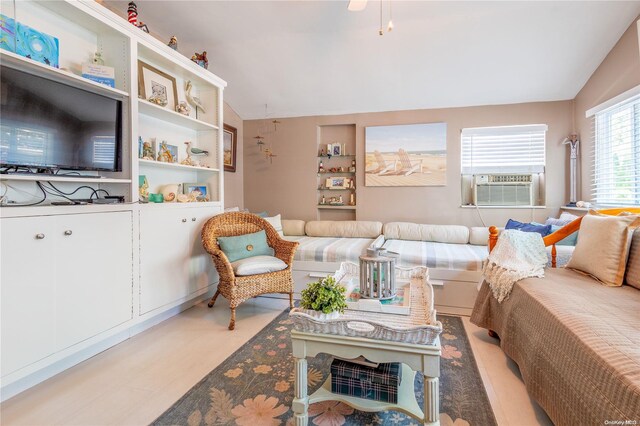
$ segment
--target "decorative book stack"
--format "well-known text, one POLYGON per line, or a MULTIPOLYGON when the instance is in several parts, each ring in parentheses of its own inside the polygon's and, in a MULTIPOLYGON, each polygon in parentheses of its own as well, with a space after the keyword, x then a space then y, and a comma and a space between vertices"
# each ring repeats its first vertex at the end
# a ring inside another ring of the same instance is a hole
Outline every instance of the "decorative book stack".
POLYGON ((398 392, 402 376, 401 363, 381 363, 374 367, 355 362, 351 362, 337 358, 332 361, 331 370, 331 390, 333 393, 357 397, 372 400, 393 403, 398 403, 398 392))

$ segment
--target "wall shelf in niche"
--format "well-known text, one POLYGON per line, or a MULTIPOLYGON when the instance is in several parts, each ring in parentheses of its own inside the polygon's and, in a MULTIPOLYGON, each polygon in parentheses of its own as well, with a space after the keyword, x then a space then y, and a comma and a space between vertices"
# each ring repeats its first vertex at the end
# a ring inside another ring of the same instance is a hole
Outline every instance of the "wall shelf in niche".
POLYGON ((355 205, 325 205, 319 204, 317 207, 320 209, 328 209, 347 210, 353 210, 357 209, 355 205))

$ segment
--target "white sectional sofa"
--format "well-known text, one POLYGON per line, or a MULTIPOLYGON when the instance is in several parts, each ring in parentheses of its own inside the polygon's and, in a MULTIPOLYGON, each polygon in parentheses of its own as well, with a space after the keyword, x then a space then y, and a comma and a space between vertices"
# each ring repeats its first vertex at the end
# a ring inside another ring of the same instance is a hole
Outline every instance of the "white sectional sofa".
POLYGON ((383 224, 379 222, 359 221, 316 221, 282 220, 284 238, 301 243, 295 255, 293 270, 294 290, 298 297, 300 292, 309 283, 336 271, 342 261, 348 261, 357 263, 368 247, 383 247, 400 254, 398 264, 405 267, 426 266, 430 268, 430 280, 434 288, 436 308, 441 312, 464 314, 470 314, 477 294, 477 285, 480 279, 482 261, 488 256, 487 243, 489 234, 487 228, 468 228, 464 226, 448 225, 427 225, 398 222, 383 224))

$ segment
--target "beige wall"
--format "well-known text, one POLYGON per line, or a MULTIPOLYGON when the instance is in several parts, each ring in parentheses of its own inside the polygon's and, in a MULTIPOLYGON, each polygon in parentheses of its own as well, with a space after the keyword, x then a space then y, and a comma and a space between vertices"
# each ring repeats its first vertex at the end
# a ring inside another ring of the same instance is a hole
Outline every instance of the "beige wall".
POLYGON ((635 20, 607 56, 575 98, 575 127, 580 137, 581 143, 581 183, 578 187, 578 199, 591 200, 591 156, 593 148, 592 127, 592 119, 586 118, 584 114, 587 110, 624 92, 640 84, 640 59, 637 24, 635 20))
POLYGON ((567 161, 567 149, 560 144, 571 129, 573 106, 571 101, 492 106, 406 111, 292 118, 282 119, 277 132, 269 135, 276 156, 271 164, 266 160, 253 139, 265 127, 262 120, 244 121, 245 206, 252 211, 267 211, 271 214, 281 213, 283 218, 317 219, 316 171, 317 167, 317 136, 318 126, 336 124, 356 124, 357 186, 357 220, 412 221, 423 223, 481 225, 476 209, 461 208, 460 169, 460 132, 462 128, 471 127, 531 124, 547 124, 549 128, 547 135, 547 172, 546 209, 480 209, 486 225, 504 225, 508 218, 523 220, 544 220, 548 215, 557 213, 559 206, 566 202, 565 185, 565 172, 567 161), (364 187, 363 162, 365 153, 364 134, 366 126, 421 123, 447 122, 447 185, 443 187, 406 187, 402 188, 364 187))
POLYGON ((224 105, 224 123, 236 128, 238 132, 237 134, 238 140, 236 158, 236 172, 224 172, 224 208, 237 206, 244 209, 244 176, 243 136, 243 121, 237 113, 225 102, 224 105))

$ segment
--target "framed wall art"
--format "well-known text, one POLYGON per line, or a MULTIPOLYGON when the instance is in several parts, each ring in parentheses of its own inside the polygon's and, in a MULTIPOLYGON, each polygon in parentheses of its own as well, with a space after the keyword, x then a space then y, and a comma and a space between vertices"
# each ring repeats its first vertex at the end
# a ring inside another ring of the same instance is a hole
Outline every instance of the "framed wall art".
POLYGON ((446 123, 419 124, 366 127, 365 132, 365 186, 446 186, 446 176, 447 154, 446 147, 447 127, 446 123))
POLYGON ((236 172, 236 162, 237 140, 237 129, 227 124, 224 124, 223 143, 224 171, 232 172, 236 172))
POLYGON ((144 99, 159 106, 167 108, 173 111, 176 110, 178 96, 177 93, 177 86, 175 78, 152 66, 141 61, 138 61, 138 81, 139 97, 144 99))

